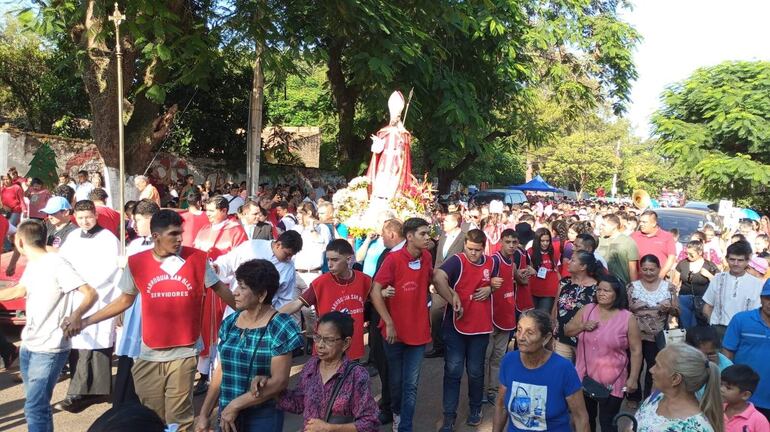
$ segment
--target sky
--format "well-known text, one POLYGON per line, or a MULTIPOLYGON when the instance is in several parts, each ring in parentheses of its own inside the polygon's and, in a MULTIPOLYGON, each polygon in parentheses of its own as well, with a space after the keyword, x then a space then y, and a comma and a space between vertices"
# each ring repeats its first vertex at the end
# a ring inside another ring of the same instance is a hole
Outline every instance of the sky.
POLYGON ((697 69, 730 60, 770 60, 770 0, 634 0, 633 10, 624 12, 622 16, 638 30, 644 38, 638 47, 634 57, 639 77, 633 85, 627 117, 640 137, 649 137, 649 117, 659 106, 659 98, 666 86, 686 79, 697 69))

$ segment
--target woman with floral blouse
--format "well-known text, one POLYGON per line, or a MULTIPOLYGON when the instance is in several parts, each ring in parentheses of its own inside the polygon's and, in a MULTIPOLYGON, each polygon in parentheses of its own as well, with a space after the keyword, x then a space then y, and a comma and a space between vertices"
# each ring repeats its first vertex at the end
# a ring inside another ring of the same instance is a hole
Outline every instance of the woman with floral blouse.
POLYGON ((284 392, 278 404, 278 408, 288 412, 302 415, 304 419, 304 432, 318 432, 330 430, 329 426, 333 424, 336 431, 365 432, 374 432, 379 430, 378 407, 370 391, 369 375, 366 369, 348 359, 345 353, 350 346, 353 333, 353 319, 349 314, 333 311, 324 315, 319 319, 316 333, 313 337, 317 353, 304 365, 297 388, 284 392), (334 390, 339 387, 335 396, 334 390))

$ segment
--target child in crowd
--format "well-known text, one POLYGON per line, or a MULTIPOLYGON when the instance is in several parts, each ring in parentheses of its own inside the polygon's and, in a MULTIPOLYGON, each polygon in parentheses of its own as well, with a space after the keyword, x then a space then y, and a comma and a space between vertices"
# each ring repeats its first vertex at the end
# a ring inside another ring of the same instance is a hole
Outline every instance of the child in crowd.
POLYGON ((756 389, 759 382, 759 376, 752 368, 746 365, 733 365, 723 370, 721 376, 721 394, 723 399, 725 416, 724 423, 726 432, 770 432, 770 425, 767 420, 748 400, 756 389))

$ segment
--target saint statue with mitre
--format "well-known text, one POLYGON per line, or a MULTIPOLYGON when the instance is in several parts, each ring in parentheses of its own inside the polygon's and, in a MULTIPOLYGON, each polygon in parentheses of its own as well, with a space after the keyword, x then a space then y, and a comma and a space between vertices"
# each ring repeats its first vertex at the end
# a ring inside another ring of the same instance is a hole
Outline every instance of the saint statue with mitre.
POLYGON ((401 118, 401 114, 405 107, 405 99, 401 92, 397 91, 390 96, 388 103, 390 118, 388 125, 379 130, 376 135, 372 135, 372 157, 367 173, 371 187, 371 200, 390 200, 398 193, 409 189, 412 181, 410 148, 411 136, 410 132, 405 129, 401 118))

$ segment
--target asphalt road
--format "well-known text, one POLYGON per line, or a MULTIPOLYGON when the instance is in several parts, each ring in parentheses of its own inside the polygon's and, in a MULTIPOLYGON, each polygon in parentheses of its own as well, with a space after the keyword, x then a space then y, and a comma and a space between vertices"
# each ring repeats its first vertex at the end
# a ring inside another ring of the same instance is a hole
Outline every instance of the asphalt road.
MULTIPOLYGON (((433 431, 438 429, 442 416, 441 401, 442 395, 443 359, 427 359, 423 362, 418 393, 414 432, 433 431)), ((23 409, 24 399, 23 384, 17 382, 18 374, 18 364, 8 372, 0 372, 0 431, 26 431, 23 409)), ((77 414, 54 410, 54 424, 56 432, 79 432, 87 430, 93 421, 110 408, 109 404, 104 403, 92 406, 77 414)), ((483 424, 475 428, 463 425, 467 414, 467 390, 465 380, 463 380, 459 410, 457 431, 492 431, 492 405, 485 405, 483 424)), ((283 431, 300 431, 302 426, 302 417, 288 414, 283 431)), ((65 397, 69 379, 58 383, 54 391, 53 404, 65 397)), ((299 357, 295 359, 290 386, 294 387, 297 376, 308 357, 299 357)), ((18 345, 19 330, 4 328, 2 332, 18 345)), ((374 395, 379 400, 380 388, 379 377, 373 377, 371 386, 374 395)), ((195 398, 196 413, 203 401, 203 395, 195 398)), ((391 425, 381 427, 382 431, 391 430, 391 425)))

